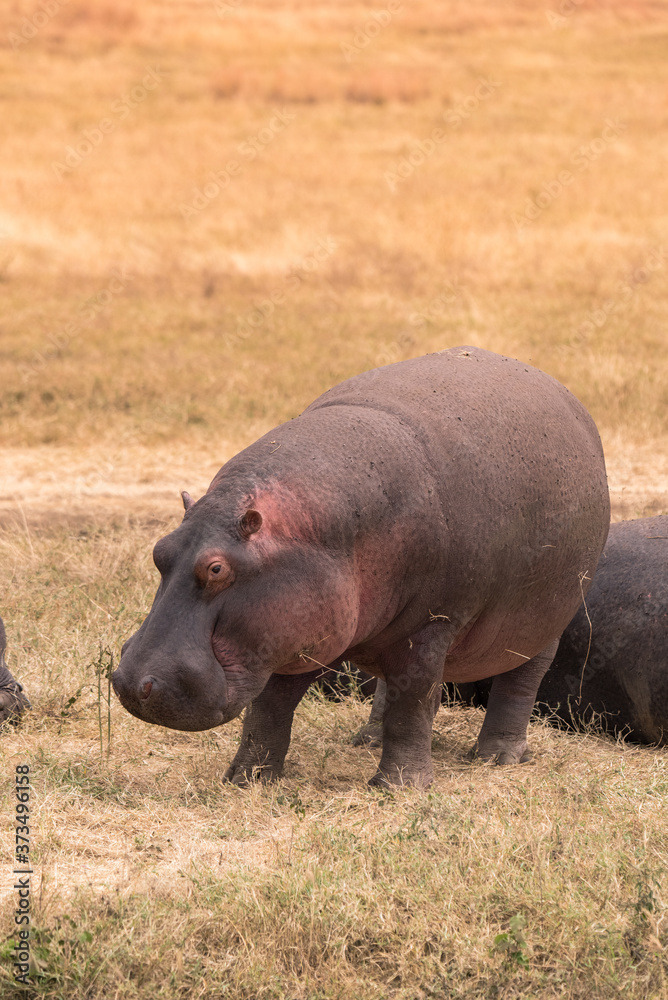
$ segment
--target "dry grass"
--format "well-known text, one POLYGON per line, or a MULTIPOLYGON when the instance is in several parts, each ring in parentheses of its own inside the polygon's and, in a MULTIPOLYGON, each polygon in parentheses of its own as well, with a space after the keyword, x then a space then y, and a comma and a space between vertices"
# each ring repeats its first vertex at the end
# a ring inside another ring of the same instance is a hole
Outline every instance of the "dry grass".
MULTIPOLYGON (((668 492, 665 195, 666 5, 651 0, 577 5, 557 26, 530 0, 406 2, 366 45, 374 10, 359 0, 238 0, 123 3, 69 0, 24 45, 12 40, 41 5, 12 0, 3 7, 0 41, 4 134, 0 173, 0 291, 3 303, 0 360, 0 607, 10 634, 12 668, 25 683, 36 707, 20 730, 2 735, 7 771, 29 759, 34 775, 36 995, 58 998, 340 998, 664 998, 666 986, 667 752, 556 732, 539 720, 531 725, 537 764, 503 770, 463 763, 481 720, 474 709, 440 713, 433 738, 437 782, 431 796, 373 794, 363 784, 375 767, 369 753, 347 744, 367 709, 354 700, 336 706, 310 698, 300 707, 285 779, 278 786, 241 792, 220 783, 240 726, 187 736, 141 725, 113 704, 111 754, 100 753, 94 668, 102 646, 115 652, 141 619, 152 597, 151 543, 178 519, 177 489, 201 492, 222 461, 337 381, 368 367, 466 342, 524 357, 569 385, 594 413, 607 448, 616 517, 666 509, 668 492), (68 171, 52 169, 106 117, 114 126, 68 171), (537 198, 546 203, 533 222, 516 223, 537 198), (606 118, 627 124, 600 146, 606 118), (446 136, 431 153, 424 144, 438 127, 446 136), (584 143, 591 159, 572 161, 584 143), (574 180, 554 187, 565 168, 574 180)), ((14 996, 5 946, 0 996, 14 996)), ((8 905, 0 925, 5 943, 13 930, 8 905)))
MULTIPOLYGON (((365 779, 375 770, 374 754, 348 743, 369 708, 353 699, 337 705, 309 696, 298 710, 285 779, 275 786, 238 790, 220 780, 241 731, 238 721, 208 734, 181 734, 138 723, 112 702, 112 748, 99 747, 95 666, 101 644, 114 650, 148 608, 155 580, 148 556, 151 540, 172 525, 119 519, 101 526, 44 528, 29 538, 16 527, 0 539, 13 571, 0 594, 13 644, 12 665, 29 690, 37 708, 18 731, 3 735, 6 770, 29 760, 33 773, 35 995, 53 998, 217 997, 271 998, 562 997, 662 998, 668 989, 666 908, 668 753, 587 735, 563 734, 537 719, 530 729, 536 764, 504 769, 464 762, 481 722, 481 712, 471 709, 442 710, 436 721, 433 748, 437 784, 428 796, 405 791, 386 796, 366 790, 365 779)), ((2 940, 11 938, 11 907, 3 907, 2 940)), ((13 996, 6 961, 0 995, 13 996)), ((1 835, 6 857, 12 848, 9 829, 1 835)), ((9 903, 13 893, 6 882, 2 896, 9 903)), ((8 781, 1 804, 10 806, 8 781)))

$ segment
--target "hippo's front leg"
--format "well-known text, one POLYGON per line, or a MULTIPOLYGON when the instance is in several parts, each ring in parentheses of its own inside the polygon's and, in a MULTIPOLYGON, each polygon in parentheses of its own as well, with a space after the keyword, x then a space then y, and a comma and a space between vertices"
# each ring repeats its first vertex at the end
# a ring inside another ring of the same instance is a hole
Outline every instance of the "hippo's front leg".
POLYGON ((399 785, 428 789, 433 780, 431 753, 431 741, 434 716, 440 703, 444 660, 451 638, 442 626, 428 626, 421 633, 403 642, 400 649, 393 649, 382 665, 385 673, 385 702, 382 723, 382 755, 377 772, 369 783, 374 786, 388 787, 399 785))
POLYGON ((319 668, 311 672, 293 675, 273 674, 261 694, 245 710, 240 747, 225 774, 225 779, 239 785, 244 785, 254 778, 269 781, 281 777, 285 758, 289 747, 294 710, 310 685, 322 672, 319 668))
POLYGON ((484 721, 473 754, 484 760, 493 760, 500 764, 524 763, 532 758, 526 739, 527 727, 536 699, 541 680, 555 657, 559 639, 552 642, 546 649, 515 669, 494 677, 484 721))

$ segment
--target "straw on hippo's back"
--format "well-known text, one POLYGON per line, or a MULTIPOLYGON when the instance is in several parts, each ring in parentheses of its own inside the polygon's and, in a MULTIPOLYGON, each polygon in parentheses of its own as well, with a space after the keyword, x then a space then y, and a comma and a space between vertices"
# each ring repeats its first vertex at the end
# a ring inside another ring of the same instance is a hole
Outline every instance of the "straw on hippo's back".
POLYGON ((4 624, 0 617, 0 725, 9 719, 16 718, 22 714, 26 707, 30 707, 30 703, 23 692, 23 687, 11 674, 6 665, 5 659, 6 647, 6 634, 4 624))
POLYGON ((289 742, 293 710, 323 664, 336 665, 349 658, 389 683, 383 718, 383 755, 374 782, 428 785, 431 780, 430 735, 442 677, 463 681, 495 675, 493 693, 478 744, 481 755, 509 763, 527 759, 526 728, 540 680, 555 652, 558 637, 578 606, 603 547, 609 523, 609 500, 600 440, 592 420, 574 396, 548 375, 517 361, 473 348, 455 348, 362 374, 327 391, 300 416, 270 432, 224 465, 201 500, 187 508, 182 526, 156 544, 154 558, 163 578, 152 609, 139 631, 126 644, 113 684, 125 708, 143 720, 182 729, 207 729, 236 717, 248 703, 241 745, 227 776, 243 783, 259 769, 267 776, 280 775, 289 742))

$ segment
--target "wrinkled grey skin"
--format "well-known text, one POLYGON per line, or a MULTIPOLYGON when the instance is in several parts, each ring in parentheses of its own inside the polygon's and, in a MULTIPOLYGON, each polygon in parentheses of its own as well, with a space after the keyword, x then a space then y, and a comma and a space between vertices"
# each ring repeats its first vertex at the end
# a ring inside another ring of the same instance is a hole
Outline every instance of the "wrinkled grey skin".
POLYGON ((8 721, 15 721, 30 704, 23 691, 22 685, 16 681, 8 669, 5 662, 6 644, 6 635, 4 624, 0 618, 0 725, 8 721))
MULTIPOLYGON (((605 549, 586 600, 587 613, 583 605, 562 636, 555 659, 542 681, 537 697, 537 709, 569 725, 592 723, 613 733, 622 733, 635 742, 668 745, 668 515, 654 517, 612 524, 605 549)), ((481 681, 449 691, 449 695, 477 705, 486 705, 489 694, 489 682, 481 681)))
POLYGON ((602 449, 596 428, 581 404, 558 382, 528 365, 474 348, 455 348, 365 373, 333 387, 293 420, 272 431, 225 464, 197 504, 186 498, 183 525, 156 545, 153 555, 162 577, 151 612, 125 647, 112 684, 126 709, 145 721, 187 730, 210 728, 235 718, 247 705, 240 747, 226 775, 236 783, 281 775, 295 707, 322 668, 350 660, 388 684, 382 717, 383 753, 373 784, 428 786, 432 780, 431 731, 443 679, 465 682, 496 676, 477 747, 479 755, 509 764, 527 759, 526 728, 540 681, 556 651, 557 639, 577 609, 603 548, 609 525, 609 503, 602 449))

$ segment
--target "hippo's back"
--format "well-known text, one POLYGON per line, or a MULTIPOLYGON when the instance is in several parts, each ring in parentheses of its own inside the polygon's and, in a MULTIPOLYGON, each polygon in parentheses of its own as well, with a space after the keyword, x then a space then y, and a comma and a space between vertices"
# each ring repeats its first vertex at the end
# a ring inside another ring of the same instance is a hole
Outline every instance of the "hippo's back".
POLYGON ((591 501, 599 510, 601 497, 607 497, 607 484, 600 438, 591 417, 573 394, 551 376, 524 363, 473 347, 458 347, 365 372, 333 387, 307 408, 305 416, 332 406, 352 406, 389 413, 413 433, 416 448, 420 448, 445 486, 453 517, 462 507, 457 488, 462 471, 466 473, 466 518, 472 517, 471 501, 476 491, 482 501, 480 513, 489 517, 513 504, 554 504, 555 493, 564 499, 564 509, 572 500, 575 489, 579 508, 591 501))
MULTIPOLYGON (((475 427, 477 414, 482 425, 492 412, 501 425, 525 425, 528 411, 541 414, 544 419, 563 410, 585 423, 598 443, 598 434, 586 410, 567 388, 544 372, 517 360, 471 346, 461 346, 370 370, 350 378, 328 390, 307 408, 306 413, 330 405, 356 405, 390 412, 427 437, 430 430, 453 426, 453 421, 465 421, 475 427)), ((493 435, 494 429, 487 426, 487 433, 493 435)))
POLYGON ((473 347, 458 347, 363 373, 332 388, 308 407, 303 416, 315 415, 333 407, 353 407, 368 411, 384 411, 410 432, 412 452, 432 471, 448 530, 461 544, 477 546, 476 538, 484 543, 493 524, 494 544, 506 566, 510 554, 538 546, 556 546, 555 554, 592 574, 605 542, 609 521, 609 498, 602 447, 596 426, 584 407, 569 390, 544 372, 518 361, 473 347))

